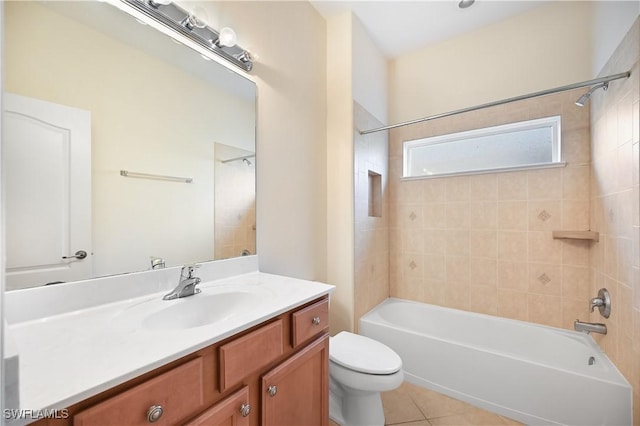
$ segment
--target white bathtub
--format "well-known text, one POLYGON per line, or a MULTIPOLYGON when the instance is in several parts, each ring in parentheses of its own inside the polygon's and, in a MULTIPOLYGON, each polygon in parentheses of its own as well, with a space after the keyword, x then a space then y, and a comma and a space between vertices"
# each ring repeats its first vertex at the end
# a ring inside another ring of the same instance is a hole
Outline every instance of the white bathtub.
POLYGON ((528 424, 611 425, 632 425, 632 388, 590 336, 583 333, 392 298, 379 305, 360 319, 360 333, 384 343, 396 351, 401 356, 407 381, 442 393, 494 412, 528 424), (595 361, 590 366, 591 356, 595 361))

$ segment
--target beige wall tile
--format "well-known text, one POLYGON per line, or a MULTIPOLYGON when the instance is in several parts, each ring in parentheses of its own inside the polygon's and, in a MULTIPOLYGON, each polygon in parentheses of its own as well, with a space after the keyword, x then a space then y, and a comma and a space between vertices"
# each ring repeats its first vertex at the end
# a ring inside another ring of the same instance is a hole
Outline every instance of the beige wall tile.
POLYGON ((493 230, 477 229, 470 229, 470 256, 480 257, 497 258, 497 231, 493 230))
POLYGON ((590 205, 589 201, 564 201, 562 204, 562 222, 561 227, 557 227, 552 229, 577 230, 590 230, 590 205))
POLYGON ((445 235, 446 241, 446 249, 445 253, 447 256, 452 255, 469 255, 469 230, 447 230, 445 235))
POLYGON ((527 172, 512 172, 510 173, 501 173, 497 175, 498 183, 498 200, 527 200, 527 172))
POLYGON ((584 301, 572 300, 568 300, 562 299, 562 327, 568 329, 574 329, 574 320, 588 321, 589 313, 588 307, 584 301))
POLYGON ((425 204, 423 207, 423 227, 429 229, 446 229, 446 203, 433 203, 431 204, 425 204))
POLYGON ((560 264, 562 260, 562 242, 559 240, 553 239, 550 231, 532 231, 528 233, 528 260, 531 262, 535 262, 555 264, 560 264))
POLYGON ((447 281, 446 285, 445 298, 446 306, 456 309, 469 310, 469 282, 467 281, 455 282, 457 281, 447 281))
POLYGON ((562 204, 560 200, 549 200, 539 201, 533 200, 528 202, 527 207, 528 229, 538 231, 562 229, 562 204))
POLYGON ((558 299, 554 296, 547 295, 533 294, 529 293, 527 297, 528 321, 550 326, 555 327, 562 327, 562 311, 557 304, 558 299))
POLYGON ((588 266, 590 262, 590 250, 592 243, 594 247, 603 247, 603 245, 598 246, 599 243, 593 243, 588 241, 574 240, 561 240, 562 256, 562 263, 566 265, 583 266, 588 266))
POLYGON ((527 171, 527 181, 528 199, 531 200, 550 199, 555 200, 562 198, 562 169, 544 169, 542 170, 527 171))
POLYGON ((497 229, 497 202, 493 201, 473 201, 469 203, 469 224, 471 228, 480 229, 497 229))
POLYGON ((421 302, 439 305, 446 306, 446 290, 447 282, 442 280, 443 281, 433 280, 428 278, 422 283, 423 287, 422 289, 423 293, 423 296, 419 298, 413 299, 421 302))
POLYGON ((469 281, 470 265, 470 261, 469 257, 465 256, 448 256, 445 258, 446 272, 446 280, 450 281, 454 281, 461 282, 469 281))
POLYGON ((565 266, 562 267, 562 294, 563 298, 581 301, 582 303, 586 305, 585 301, 590 298, 590 292, 589 285, 590 273, 589 268, 585 267, 565 266))
POLYGON ((591 152, 589 148, 590 140, 590 130, 588 126, 566 131, 563 128, 562 135, 562 148, 563 160, 571 164, 581 164, 588 163, 591 158, 591 152))
POLYGON ((446 231, 441 229, 426 229, 422 232, 424 237, 423 252, 426 254, 445 254, 446 242, 446 231))
POLYGON ((498 292, 497 288, 478 285, 474 285, 470 285, 469 303, 469 307, 472 311, 489 315, 498 315, 498 298, 497 296, 498 292))
POLYGON ((502 230, 526 230, 527 226, 527 201, 500 201, 498 204, 498 228, 502 230))
POLYGON ((469 202, 451 202, 446 204, 446 222, 447 228, 460 229, 465 229, 469 228, 469 202))
POLYGON ((446 278, 445 256, 441 255, 425 255, 423 258, 424 278, 431 280, 445 280, 446 278))
POLYGON ((503 260, 514 261, 514 262, 526 260, 527 256, 527 233, 518 231, 498 231, 498 259, 503 260))
POLYGON ((403 252, 410 252, 423 253, 424 251, 425 236, 422 230, 414 229, 404 229, 400 231, 401 239, 401 248, 403 252))
POLYGON ((498 315, 508 318, 525 321, 528 321, 528 314, 527 293, 525 292, 502 289, 498 289, 498 315))
POLYGON ((448 201, 469 201, 469 176, 461 176, 459 177, 454 177, 446 179, 446 184, 445 199, 448 201))
POLYGON ((590 180, 590 169, 588 165, 584 165, 580 166, 567 167, 562 171, 563 189, 563 200, 574 200, 587 201, 589 200, 590 180))
POLYGON ((494 201, 497 200, 497 174, 483 174, 481 175, 470 176, 469 181, 469 190, 470 200, 490 200, 494 201))
POLYGON ((533 263, 529 263, 528 268, 528 292, 532 293, 559 296, 562 294, 562 267, 559 265, 533 263))
POLYGON ((499 260, 497 265, 498 279, 498 288, 503 289, 515 290, 521 292, 526 292, 528 289, 527 274, 527 263, 523 262, 515 262, 499 260))
POLYGON ((420 182, 423 188, 423 200, 425 203, 444 202, 445 198, 446 179, 427 179, 425 180, 420 180, 415 182, 420 182))
POLYGON ((494 288, 497 288, 497 260, 483 257, 470 257, 470 282, 478 286, 482 286, 494 288))

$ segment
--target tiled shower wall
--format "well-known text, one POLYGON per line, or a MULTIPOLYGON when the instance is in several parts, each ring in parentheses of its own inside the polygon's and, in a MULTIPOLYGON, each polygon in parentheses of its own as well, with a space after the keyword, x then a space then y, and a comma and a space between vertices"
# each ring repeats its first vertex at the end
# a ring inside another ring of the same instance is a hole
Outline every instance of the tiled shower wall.
POLYGON ((600 90, 593 95, 591 102, 592 113, 591 118, 592 137, 591 228, 600 232, 600 241, 592 246, 591 256, 592 276, 591 294, 595 295, 599 288, 606 287, 612 295, 612 312, 608 321, 601 317, 597 311, 591 315, 591 321, 607 323, 609 333, 605 336, 593 335, 634 388, 634 425, 640 425, 640 240, 639 152, 640 115, 639 110, 640 88, 640 19, 634 25, 600 74, 604 76, 632 70, 630 79, 612 82, 606 92, 600 90))
POLYGON ((242 161, 236 161, 225 163, 216 160, 215 166, 214 187, 215 213, 214 248, 215 260, 241 256, 243 251, 247 250, 251 254, 256 254, 256 226, 255 203, 255 158, 248 158, 250 164, 242 161))
POLYGON ((576 107, 573 102, 586 90, 581 89, 472 112, 396 129, 390 131, 390 296, 571 329, 575 319, 588 320, 590 242, 552 239, 552 230, 589 230, 589 188, 590 136, 589 109, 576 107), (548 169, 402 181, 402 141, 544 117, 562 115, 562 152, 566 167, 548 169))
POLYGON ((359 318, 389 296, 389 212, 387 184, 388 180, 388 139, 385 131, 362 136, 357 130, 368 129, 383 126, 380 122, 360 105, 354 101, 354 121, 355 125, 354 138, 355 231, 355 300, 354 304, 355 326, 357 331, 359 318))

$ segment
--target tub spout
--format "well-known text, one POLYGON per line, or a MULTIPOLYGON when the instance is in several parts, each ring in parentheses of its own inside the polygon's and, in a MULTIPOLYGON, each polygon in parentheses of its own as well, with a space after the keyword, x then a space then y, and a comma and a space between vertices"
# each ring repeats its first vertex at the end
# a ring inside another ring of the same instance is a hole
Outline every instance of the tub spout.
POLYGON ((600 323, 596 323, 582 322, 576 319, 574 323, 574 329, 577 331, 587 333, 593 332, 602 334, 607 335, 607 328, 605 324, 600 323))

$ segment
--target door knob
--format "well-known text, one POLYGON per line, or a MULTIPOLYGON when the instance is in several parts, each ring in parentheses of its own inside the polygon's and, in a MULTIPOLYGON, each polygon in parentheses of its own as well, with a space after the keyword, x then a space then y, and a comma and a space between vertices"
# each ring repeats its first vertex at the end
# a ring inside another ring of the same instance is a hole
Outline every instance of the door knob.
POLYGON ((75 255, 67 256, 63 256, 62 259, 85 259, 87 256, 87 252, 83 250, 80 250, 76 252, 75 255))

